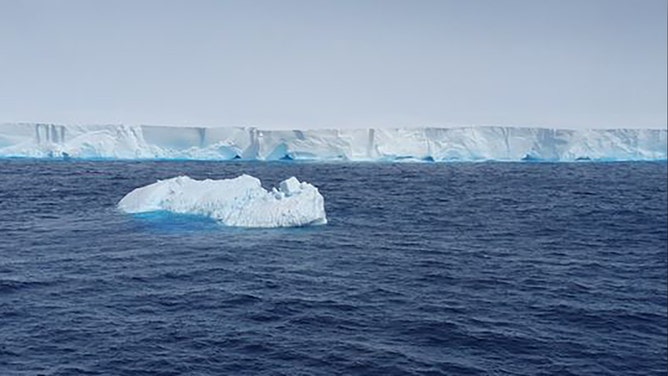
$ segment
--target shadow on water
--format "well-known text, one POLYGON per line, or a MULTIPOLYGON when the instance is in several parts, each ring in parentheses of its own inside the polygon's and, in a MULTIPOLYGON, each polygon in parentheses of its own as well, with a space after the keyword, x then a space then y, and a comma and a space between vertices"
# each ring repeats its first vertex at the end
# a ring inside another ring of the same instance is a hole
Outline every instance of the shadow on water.
POLYGON ((184 214, 167 211, 152 211, 154 212, 139 213, 127 215, 132 221, 131 225, 137 230, 158 234, 162 233, 169 234, 189 233, 190 234, 201 232, 203 237, 207 233, 213 232, 228 235, 237 235, 260 236, 263 234, 281 236, 298 236, 301 234, 310 234, 317 233, 325 229, 326 225, 272 228, 254 228, 232 227, 224 225, 212 218, 206 216, 193 214, 184 214))
POLYGON ((131 217, 135 225, 139 230, 160 233, 182 233, 221 231, 226 228, 213 219, 205 216, 189 214, 180 214, 167 211, 155 211, 152 212, 132 214, 131 217))

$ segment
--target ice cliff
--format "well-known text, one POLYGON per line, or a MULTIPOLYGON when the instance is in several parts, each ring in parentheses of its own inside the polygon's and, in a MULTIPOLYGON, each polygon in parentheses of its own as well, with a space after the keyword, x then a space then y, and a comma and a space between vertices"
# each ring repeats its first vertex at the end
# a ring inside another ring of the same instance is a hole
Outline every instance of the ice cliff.
POLYGON ((0 124, 0 157, 139 159, 255 160, 334 160, 367 161, 390 160, 465 161, 493 160, 506 161, 531 160, 560 161, 589 160, 665 160, 667 156, 667 129, 597 129, 579 130, 503 127, 417 128, 386 129, 382 128, 353 129, 263 130, 256 128, 225 128, 105 125, 78 126, 43 124, 0 124))
POLYGON ((135 189, 122 198, 117 206, 122 211, 128 213, 140 213, 160 211, 168 211, 181 214, 192 214, 210 217, 227 226, 242 227, 288 227, 327 224, 324 206, 324 200, 316 187, 305 182, 300 182, 293 177, 281 182, 278 189, 266 190, 262 188, 260 180, 247 174, 233 179, 197 181, 185 176, 176 177, 135 189))

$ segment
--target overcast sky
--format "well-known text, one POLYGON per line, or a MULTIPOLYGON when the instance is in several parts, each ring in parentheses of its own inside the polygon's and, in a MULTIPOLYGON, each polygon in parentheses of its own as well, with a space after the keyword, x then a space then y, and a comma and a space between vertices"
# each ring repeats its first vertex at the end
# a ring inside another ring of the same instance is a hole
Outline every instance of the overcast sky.
POLYGON ((209 1, 205 0, 21 1, 0 0, 0 122, 106 123, 270 127, 293 128, 478 125, 512 125, 578 128, 583 127, 667 127, 667 0, 402 0, 209 1))

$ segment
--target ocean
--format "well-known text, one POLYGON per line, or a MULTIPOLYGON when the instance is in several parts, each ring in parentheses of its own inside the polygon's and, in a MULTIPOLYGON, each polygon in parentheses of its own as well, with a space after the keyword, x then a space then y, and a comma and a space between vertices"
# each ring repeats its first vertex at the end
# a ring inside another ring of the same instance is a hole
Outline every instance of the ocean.
POLYGON ((0 162, 0 375, 665 375, 668 368, 667 336, 668 166, 667 162, 601 163, 355 163, 132 161, 57 161, 2 158, 0 162), (134 188, 177 175, 217 179, 235 177, 243 173, 259 177, 268 188, 293 175, 317 186, 324 197, 329 224, 305 228, 257 229, 226 228, 204 217, 162 214, 132 216, 116 211, 115 204, 134 188))

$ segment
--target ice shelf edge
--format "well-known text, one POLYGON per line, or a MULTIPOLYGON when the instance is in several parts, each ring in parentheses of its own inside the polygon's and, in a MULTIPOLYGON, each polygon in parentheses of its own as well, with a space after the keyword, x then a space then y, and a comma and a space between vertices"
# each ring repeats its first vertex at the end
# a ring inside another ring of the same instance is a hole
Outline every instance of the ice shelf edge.
POLYGON ((198 160, 248 160, 265 161, 288 160, 333 161, 482 161, 486 160, 509 161, 577 161, 581 160, 620 161, 667 160, 667 129, 556 129, 489 126, 449 128, 378 128, 287 130, 267 130, 251 127, 227 127, 223 128, 154 126, 148 125, 66 125, 44 124, 0 124, 0 157, 156 160, 163 159, 198 160))

